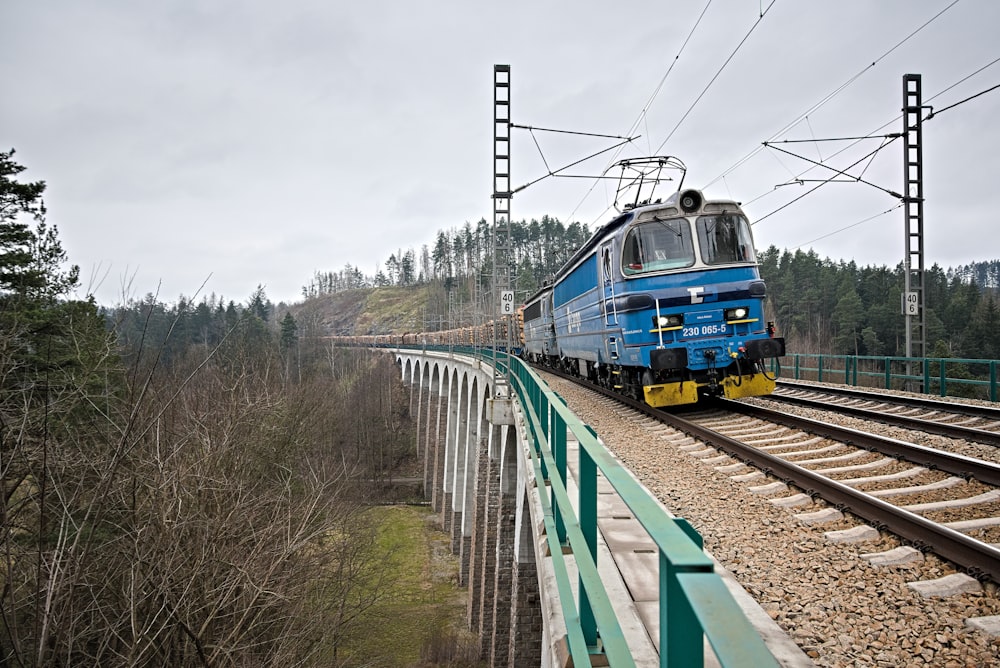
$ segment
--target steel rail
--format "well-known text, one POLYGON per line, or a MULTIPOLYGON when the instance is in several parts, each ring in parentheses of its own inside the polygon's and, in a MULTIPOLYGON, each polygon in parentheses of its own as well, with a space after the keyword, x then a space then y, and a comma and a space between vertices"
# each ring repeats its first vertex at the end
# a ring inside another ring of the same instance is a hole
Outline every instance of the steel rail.
POLYGON ((957 564, 976 577, 987 577, 995 582, 1000 582, 1000 550, 988 544, 813 472, 674 415, 665 415, 669 423, 676 428, 709 444, 722 449, 738 459, 748 462, 770 474, 800 488, 810 496, 819 496, 839 509, 846 510, 870 522, 878 528, 886 528, 924 551, 928 550, 957 564))
POLYGON ((805 390, 901 405, 912 406, 941 410, 962 415, 986 418, 1000 421, 1000 407, 958 402, 949 402, 922 396, 904 396, 884 393, 852 387, 809 383, 784 379, 780 379, 776 382, 779 388, 786 387, 790 389, 805 390))
MULTIPOLYGON (((1000 465, 982 460, 911 443, 833 424, 741 402, 720 399, 716 402, 728 410, 748 415, 858 447, 892 456, 927 468, 939 470, 967 479, 974 479, 987 484, 1000 487, 1000 465)), ((825 409, 840 413, 841 406, 827 404, 825 409)))
MULTIPOLYGON (((993 446, 1000 446, 1000 433, 977 428, 894 414, 867 408, 825 402, 819 399, 786 395, 779 392, 765 397, 770 400, 791 403, 818 409, 844 413, 866 419, 952 438, 971 441, 993 446)), ((892 398, 872 393, 863 393, 863 397, 850 391, 831 391, 824 388, 814 388, 807 386, 796 386, 820 393, 831 393, 844 396, 854 396, 897 406, 914 406, 950 412, 957 415, 970 415, 964 412, 948 408, 949 404, 942 402, 921 403, 907 399, 892 398)), ((1000 420, 1000 413, 991 417, 1000 420)))

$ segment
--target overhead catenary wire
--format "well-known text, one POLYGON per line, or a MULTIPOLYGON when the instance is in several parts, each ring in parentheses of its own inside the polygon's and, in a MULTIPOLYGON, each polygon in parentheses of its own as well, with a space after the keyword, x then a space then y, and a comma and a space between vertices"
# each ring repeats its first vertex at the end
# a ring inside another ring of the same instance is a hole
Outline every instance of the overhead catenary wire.
MULTIPOLYGON (((630 134, 635 131, 640 123, 646 122, 649 109, 662 89, 668 77, 671 73, 702 21, 712 3, 712 0, 708 0, 682 44, 675 57, 664 74, 660 81, 651 94, 628 132, 630 134)), ((650 149, 650 154, 652 154, 651 145, 648 145, 650 149)), ((647 137, 649 137, 648 126, 647 127, 647 137)))
MULTIPOLYGON (((630 142, 631 138, 626 138, 624 141, 596 152, 553 171, 548 166, 543 155, 543 162, 546 162, 546 167, 548 173, 521 186, 510 191, 512 195, 523 190, 536 183, 550 177, 565 177, 570 176, 559 173, 565 170, 587 161, 597 156, 620 147, 630 142)), ((577 178, 601 178, 603 177, 585 176, 577 176, 577 178)))
MULTIPOLYGON (((928 102, 932 101, 938 97, 956 87, 992 66, 1000 62, 1000 56, 967 75, 928 99, 928 102)), ((972 97, 978 97, 981 93, 972 97)), ((989 91, 983 91, 984 93, 989 91)))
MULTIPOLYGON (((819 141, 815 138, 809 116, 817 110, 826 105, 846 90, 865 74, 913 39, 958 4, 959 0, 953 0, 911 31, 859 71, 777 132, 772 135, 771 139, 775 139, 783 133, 805 120, 809 125, 814 142, 819 141)), ((665 89, 666 84, 684 52, 700 27, 713 1, 708 0, 698 16, 677 53, 668 65, 663 75, 656 84, 632 124, 629 133, 644 123, 648 123, 648 115, 653 104, 665 89)), ((668 142, 676 134, 723 72, 760 24, 763 18, 774 6, 777 0, 771 0, 765 8, 762 2, 758 18, 697 96, 674 127, 655 151, 660 152, 668 142)), ((704 185, 707 187, 730 174, 763 149, 767 145, 765 143, 758 146, 749 154, 741 159, 714 179, 704 185)), ((576 178, 593 179, 593 182, 585 195, 570 213, 569 218, 573 217, 584 203, 588 199, 602 179, 600 177, 582 176, 576 178)), ((824 158, 823 154, 819 152, 820 160, 806 171, 812 170, 817 166, 822 166, 828 169, 833 169, 827 163, 850 148, 849 146, 824 158)), ((773 189, 749 201, 755 201, 774 193, 773 189)), ((790 202, 758 220, 771 216, 788 206, 790 202)), ((624 144, 617 147, 611 159, 618 155, 623 148, 624 144)), ((824 181, 817 188, 828 182, 833 182, 839 180, 835 177, 824 181)), ((856 181, 861 179, 847 174, 845 169, 843 175, 856 181)), ((932 113, 930 117, 954 106, 954 105, 932 113)), ((870 160, 874 160, 874 153, 870 153, 865 157, 870 160)), ((982 95, 999 87, 997 86, 977 95, 982 95)), ((869 137, 858 137, 855 141, 860 141, 869 137)), ((604 215, 610 207, 606 207, 600 215, 604 215)), ((955 104, 967 102, 972 97, 955 104)), ((848 137, 844 137, 840 140, 855 139, 848 137)), ((847 169, 855 166, 860 163, 856 162, 847 169)), ((802 199, 803 195, 797 198, 792 202, 802 199)), ((572 175, 558 174, 563 177, 572 175)), ((591 157, 601 154, 596 152, 591 157)), ((871 165, 870 161, 865 170, 871 165)), ((536 138, 535 143, 539 145, 536 138)))
MULTIPOLYGON (((697 105, 732 60, 777 1, 771 0, 767 7, 760 10, 758 18, 730 54, 721 66, 668 135, 652 154, 659 153, 665 145, 697 105)), ((637 118, 632 127, 634 129, 645 117, 649 107, 662 88, 667 77, 680 56, 679 52, 637 118)), ((686 47, 691 38, 711 4, 711 0, 709 0, 682 46, 681 51, 686 47)), ((570 214, 571 218, 595 188, 600 179, 595 179, 594 183, 570 214)), ((600 215, 605 213, 612 207, 608 205, 600 215)))
MULTIPOLYGON (((843 176, 849 177, 848 182, 859 182, 873 187, 897 198, 902 198, 900 194, 867 181, 857 176, 852 176, 845 170, 839 170, 823 163, 812 160, 803 156, 798 156, 778 147, 772 143, 767 145, 776 150, 784 152, 809 162, 816 166, 821 167, 836 172, 834 177, 823 181, 824 184, 836 181, 835 176, 843 176)), ((867 159, 872 159, 880 151, 893 141, 902 135, 886 135, 883 142, 879 147, 851 165, 852 167, 867 159)))
POLYGON ((985 94, 1000 88, 1000 83, 987 89, 953 104, 936 111, 932 110, 928 115, 925 120, 929 120, 934 117, 979 97, 985 94))
POLYGON ((840 233, 871 221, 895 211, 904 205, 900 203, 888 209, 846 226, 829 232, 821 236, 794 246, 791 250, 797 250, 821 240, 840 233))
MULTIPOLYGON (((752 225, 756 225, 771 216, 799 201, 808 195, 814 192, 824 185, 833 181, 835 177, 829 179, 823 180, 814 187, 771 212, 753 222, 752 225)), ((838 172, 838 175, 842 174, 846 174, 846 171, 867 159, 893 141, 895 139, 890 139, 887 143, 882 145, 873 152, 867 154, 847 167, 845 170, 833 170, 838 172)), ((825 165, 822 166, 832 169, 825 165)))
MULTIPOLYGON (((674 58, 646 101, 641 110, 625 134, 631 136, 646 119, 648 111, 661 91, 667 80, 701 23, 713 0, 708 0, 686 37, 674 58)), ((588 198, 601 180, 598 177, 566 218, 570 220, 588 198)), ((612 166, 621 151, 616 151, 605 166, 605 171, 612 166)), ((613 206, 609 203, 598 216, 602 216, 613 206)), ((647 138, 649 134, 647 130, 647 138)))
POLYGON ((654 153, 659 153, 680 127, 729 64, 763 20, 766 15, 778 0, 772 0, 770 4, 760 14, 758 18, 712 77, 681 118, 656 150, 654 153))
MULTIPOLYGON (((822 140, 816 138, 810 120, 810 114, 828 104, 850 87, 864 75, 916 37, 958 4, 958 0, 953 0, 898 41, 874 60, 824 97, 806 111, 773 135, 772 140, 799 124, 804 119, 809 125, 811 140, 802 140, 800 142, 812 141, 816 147, 819 159, 801 174, 806 173, 820 166, 836 173, 831 178, 823 180, 811 189, 758 219, 754 224, 772 216, 807 196, 828 183, 845 181, 865 183, 901 199, 900 194, 866 181, 862 178, 880 151, 902 135, 896 134, 879 136, 876 133, 900 121, 902 113, 868 135, 844 137, 822 140), (839 170, 827 164, 862 141, 877 138, 883 139, 881 145, 844 169, 839 170), (848 141, 853 143, 824 157, 819 147, 819 141, 848 141), (846 173, 867 160, 858 177, 846 173)), ((930 119, 976 99, 1000 88, 1000 83, 938 110, 931 110, 926 119, 930 119)), ((900 208, 903 204, 898 204, 889 209, 823 235, 807 244, 838 234, 886 215, 900 208)), ((781 150, 777 147, 769 146, 769 142, 763 142, 750 153, 710 182, 705 187, 725 178, 766 147, 781 150)), ((721 73, 721 68, 712 78, 685 114, 656 151, 661 150, 671 138, 721 73)), ((999 57, 925 100, 925 104, 937 98, 1000 61, 999 57)), ((666 74, 658 84, 644 107, 637 120, 645 120, 650 106, 663 87, 666 80, 666 74)), ((755 201, 775 192, 774 188, 751 201, 755 201)), ((676 56, 667 73, 672 70, 677 60, 676 56)), ((736 50, 723 65, 723 69, 732 58, 736 50)), ((583 201, 574 209, 574 213, 582 205, 583 201)), ((805 181, 799 178, 798 183, 804 185, 805 181)), ((801 140, 787 140, 790 144, 801 140)), ((596 187, 596 181, 587 195, 596 187)))
MULTIPOLYGON (((955 6, 960 0, 954 0, 880 55, 874 60, 801 114, 773 134, 767 141, 771 141, 786 132, 834 99, 870 70, 876 66, 955 6)), ((777 0, 773 0, 766 8, 762 8, 758 18, 713 76, 654 153, 659 152, 674 135, 761 22, 777 0)), ((721 174, 704 185, 710 186, 734 171, 765 148, 766 142, 757 147, 721 174)), ((678 53, 667 72, 655 89, 632 127, 634 127, 644 118, 652 102, 659 93, 668 75, 681 55, 678 53)), ((570 214, 571 218, 591 193, 599 180, 595 182, 570 214)), ((697 28, 708 8, 707 4, 695 24, 697 28)), ((829 157, 834 157, 851 147, 850 145, 829 157)), ((686 46, 694 32, 693 28, 683 46, 686 46)), ((755 201, 774 191, 772 190, 751 200, 755 201)), ((769 216, 784 208, 786 205, 764 216, 769 216)), ((803 195, 792 201, 801 199, 803 195)))
MULTIPOLYGON (((769 137, 764 141, 772 141, 782 134, 794 127, 804 119, 830 102, 870 70, 935 21, 957 4, 960 0, 953 1, 869 64, 856 73, 843 83, 769 137)), ((761 143, 746 155, 739 159, 736 163, 708 182, 705 187, 711 186, 723 177, 731 173, 762 151, 764 147, 761 143)))
MULTIPOLYGON (((803 184, 801 177, 817 166, 821 166, 832 169, 824 163, 836 157, 865 140, 882 137, 886 138, 899 135, 876 135, 876 133, 901 120, 902 113, 865 136, 836 138, 823 140, 783 140, 782 143, 800 143, 820 141, 852 141, 852 143, 831 155, 828 159, 812 166, 796 175, 792 180, 803 184)), ((1000 62, 1000 58, 996 58, 988 63, 943 89, 925 100, 929 102, 934 100, 992 66, 1000 62)), ((935 112, 931 111, 924 120, 928 120, 935 117, 944 111, 949 110, 979 97, 1000 87, 997 85, 975 94, 935 112)), ((798 201, 834 179, 827 179, 814 188, 800 196, 757 219, 755 224, 786 208, 791 204, 798 201)), ((773 193, 775 189, 771 189, 747 201, 747 204, 751 204, 773 193)), ((774 142, 763 142, 761 149, 768 147, 780 150, 773 146, 774 142)), ((874 157, 873 152, 860 159, 863 160, 869 156, 874 157)), ((858 164, 859 161, 849 165, 848 169, 858 164)), ((884 143, 876 152, 885 146, 884 143)))
POLYGON ((563 130, 522 125, 511 123, 508 125, 512 128, 528 130, 537 149, 540 157, 547 171, 546 175, 512 191, 517 192, 547 177, 561 175, 558 173, 610 150, 617 149, 637 138, 635 137, 623 136, 577 131, 563 130), (554 171, 550 167, 535 134, 536 130, 546 132, 624 140, 618 144, 593 154, 554 171))

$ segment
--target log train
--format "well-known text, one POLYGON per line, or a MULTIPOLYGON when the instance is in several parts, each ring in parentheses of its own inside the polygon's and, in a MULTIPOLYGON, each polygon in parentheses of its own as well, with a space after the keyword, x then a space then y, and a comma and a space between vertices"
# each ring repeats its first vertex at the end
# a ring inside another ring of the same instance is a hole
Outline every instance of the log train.
MULTIPOLYGON (((659 407, 693 404, 706 396, 744 397, 767 395, 774 390, 778 366, 769 362, 785 355, 785 344, 764 316, 765 282, 760 278, 750 225, 738 202, 727 200, 707 200, 699 190, 679 189, 664 201, 636 200, 594 234, 557 273, 552 282, 528 298, 516 317, 521 356, 532 363, 557 368, 659 407)), ((478 328, 369 338, 373 344, 483 344, 493 339, 493 323, 478 328)), ((674 158, 647 158, 654 165, 674 158)))

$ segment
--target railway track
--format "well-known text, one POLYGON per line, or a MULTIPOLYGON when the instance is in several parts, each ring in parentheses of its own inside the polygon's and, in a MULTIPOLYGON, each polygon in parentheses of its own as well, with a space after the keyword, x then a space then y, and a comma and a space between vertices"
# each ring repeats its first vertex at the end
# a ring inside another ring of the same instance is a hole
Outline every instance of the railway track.
MULTIPOLYGON (((986 540, 1000 541, 1000 465, 742 402, 720 400, 709 410, 666 412, 585 383, 586 388, 605 395, 679 431, 737 461, 735 465, 723 467, 734 473, 743 463, 759 470, 740 477, 746 480, 769 475, 779 480, 764 488, 761 493, 793 486, 803 491, 789 498, 788 504, 809 503, 815 496, 824 499, 830 507, 819 515, 835 517, 847 511, 877 528, 886 528, 910 544, 909 550, 935 553, 979 580, 1000 581, 1000 548, 986 540), (981 539, 968 534, 973 531, 981 533, 981 539)), ((941 422, 907 421, 907 428, 941 431, 941 422)), ((842 411, 841 404, 821 400, 821 408, 826 411, 842 411)), ((843 411, 858 417, 855 405, 843 411)), ((698 454, 711 458, 711 449, 698 454)))
POLYGON ((802 383, 780 380, 776 391, 766 399, 824 410, 831 410, 861 418, 933 434, 1000 447, 1000 408, 917 397, 902 397, 861 390, 836 387, 823 387, 802 383))
POLYGON ((722 401, 721 410, 688 416, 661 416, 668 424, 803 491, 805 497, 819 496, 835 509, 856 515, 876 527, 888 529, 922 552, 930 551, 950 561, 977 578, 1000 582, 1000 548, 963 532, 1000 526, 1000 517, 992 516, 1000 499, 1000 466, 990 463, 823 422, 737 402, 722 401), (938 498, 933 501, 906 504, 905 499, 928 493, 938 498), (934 513, 944 513, 948 518, 932 519, 934 513), (732 412, 750 419, 733 420, 732 412))

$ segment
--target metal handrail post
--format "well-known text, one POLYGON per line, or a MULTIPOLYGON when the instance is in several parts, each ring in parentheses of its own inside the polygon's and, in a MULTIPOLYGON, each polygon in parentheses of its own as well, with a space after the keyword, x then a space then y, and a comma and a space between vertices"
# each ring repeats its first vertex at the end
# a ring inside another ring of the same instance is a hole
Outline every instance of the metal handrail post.
MULTIPOLYGON (((589 553, 595 564, 597 563, 597 537, 598 533, 597 516, 597 465, 585 448, 580 446, 578 463, 579 477, 578 504, 580 525, 589 553)), ((597 638, 597 630, 596 623, 587 593, 580 582, 580 610, 583 632, 589 643, 596 644, 597 638)), ((587 428, 596 440, 596 433, 587 426, 587 428)))
MULTIPOLYGON (((550 423, 549 436, 556 464, 557 474, 565 485, 568 475, 568 465, 567 442, 566 424, 560 413, 550 406, 548 423, 550 423)), ((557 534, 560 544, 565 545, 567 541, 566 528, 561 508, 554 503, 557 534)), ((562 401, 560 396, 555 395, 554 400, 562 401)))
POLYGON ((997 384, 997 361, 993 360, 990 364, 990 400, 994 402, 998 401, 997 384))

